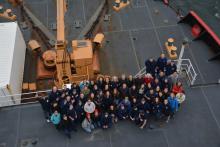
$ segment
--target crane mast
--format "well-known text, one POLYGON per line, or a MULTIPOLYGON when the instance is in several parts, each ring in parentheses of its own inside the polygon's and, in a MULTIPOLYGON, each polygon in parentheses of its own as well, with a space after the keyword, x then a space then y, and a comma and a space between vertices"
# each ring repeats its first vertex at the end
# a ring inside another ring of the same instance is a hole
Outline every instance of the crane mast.
POLYGON ((70 83, 71 73, 70 61, 70 57, 67 51, 67 42, 65 39, 65 12, 67 11, 66 4, 65 0, 57 0, 57 39, 55 48, 56 50, 56 70, 57 68, 56 76, 56 86, 57 84, 60 88, 63 84, 67 84, 70 83))

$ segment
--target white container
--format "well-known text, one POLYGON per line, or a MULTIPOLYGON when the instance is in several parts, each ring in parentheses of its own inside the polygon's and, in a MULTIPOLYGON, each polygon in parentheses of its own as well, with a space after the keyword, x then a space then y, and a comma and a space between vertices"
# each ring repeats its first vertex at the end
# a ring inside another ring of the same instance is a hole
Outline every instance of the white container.
POLYGON ((19 104, 21 100, 22 85, 23 79, 24 66, 25 62, 26 45, 19 27, 16 22, 10 22, 8 23, 0 23, 0 107, 2 106, 6 106, 15 104, 19 104))

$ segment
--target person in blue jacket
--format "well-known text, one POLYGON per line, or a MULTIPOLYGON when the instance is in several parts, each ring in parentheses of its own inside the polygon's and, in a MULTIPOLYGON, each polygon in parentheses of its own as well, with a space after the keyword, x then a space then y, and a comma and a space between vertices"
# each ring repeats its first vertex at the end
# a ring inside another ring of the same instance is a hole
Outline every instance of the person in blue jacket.
POLYGON ((176 98, 174 93, 171 93, 169 98, 168 96, 168 102, 170 106, 171 110, 171 116, 172 118, 177 111, 178 111, 179 105, 177 98, 176 98))
POLYGON ((61 115, 56 109, 53 114, 52 114, 50 119, 53 125, 54 124, 57 130, 58 128, 59 130, 59 126, 61 119, 61 115))

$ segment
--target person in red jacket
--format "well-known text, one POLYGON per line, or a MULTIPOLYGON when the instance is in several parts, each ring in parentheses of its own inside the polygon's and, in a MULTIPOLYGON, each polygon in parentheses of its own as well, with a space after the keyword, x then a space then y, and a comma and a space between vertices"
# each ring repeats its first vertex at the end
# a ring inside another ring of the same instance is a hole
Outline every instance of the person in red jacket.
POLYGON ((174 85, 172 89, 172 92, 176 95, 178 93, 185 93, 181 82, 176 82, 178 83, 174 85))
POLYGON ((147 85, 153 81, 154 79, 152 75, 148 73, 146 75, 145 73, 144 80, 145 84, 147 85))

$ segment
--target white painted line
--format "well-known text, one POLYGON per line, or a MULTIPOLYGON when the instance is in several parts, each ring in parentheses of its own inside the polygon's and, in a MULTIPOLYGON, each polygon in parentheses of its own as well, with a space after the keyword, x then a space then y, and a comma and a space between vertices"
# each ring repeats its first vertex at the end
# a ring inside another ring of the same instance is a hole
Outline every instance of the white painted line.
POLYGON ((156 27, 153 21, 153 19, 151 15, 150 9, 147 2, 145 0, 145 3, 147 7, 148 16, 150 17, 151 22, 153 26, 154 31, 156 35, 156 39, 157 38, 162 54, 164 52, 161 41, 160 41, 158 32, 156 27))
POLYGON ((209 109, 213 118, 214 118, 215 122, 216 123, 219 130, 220 130, 220 125, 217 118, 216 117, 210 103, 209 104, 209 100, 207 99, 209 99, 207 95, 205 93, 203 89, 204 88, 200 88, 205 99, 209 109))
POLYGON ((85 11, 84 0, 82 0, 82 4, 83 16, 84 22, 86 25, 86 15, 85 11))
MULTIPOLYGON (((123 32, 136 31, 141 31, 154 29, 154 28, 155 27, 146 27, 144 28, 131 29, 123 30, 109 31, 103 32, 107 34, 108 33, 114 33, 123 32)), ((168 25, 164 26, 160 26, 156 27, 155 28, 167 28, 172 27, 176 27, 179 25, 168 25)))
POLYGON ((167 147, 170 147, 169 141, 165 132, 165 130, 162 130, 162 133, 166 141, 167 147))
POLYGON ((141 68, 137 55, 134 42, 132 38, 132 34, 131 31, 129 31, 129 35, 132 46, 133 51, 134 53, 136 62, 138 67, 138 71, 142 70, 141 69, 141 68))

